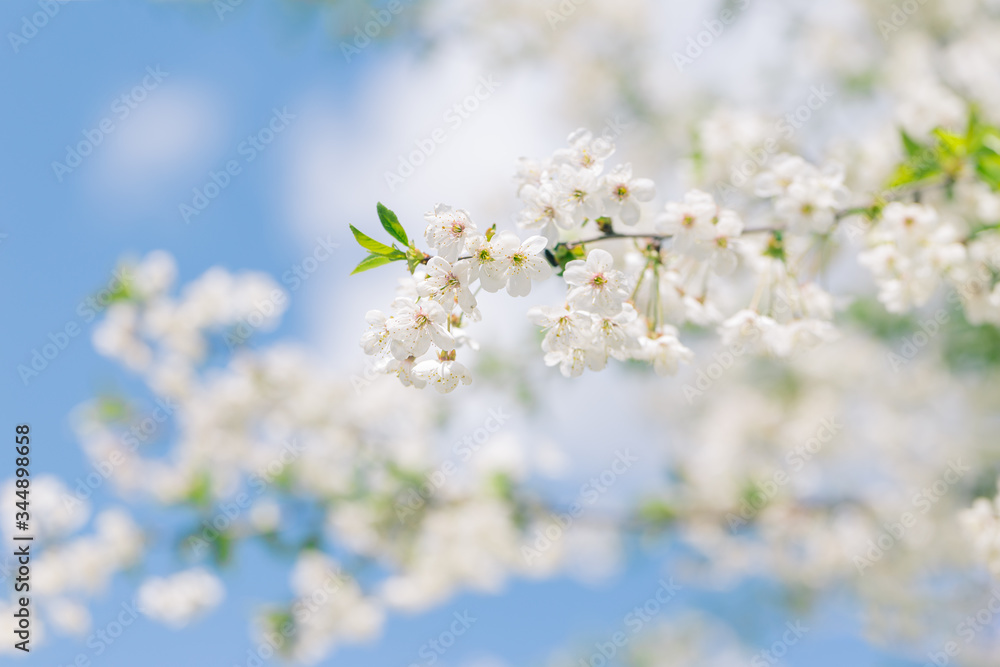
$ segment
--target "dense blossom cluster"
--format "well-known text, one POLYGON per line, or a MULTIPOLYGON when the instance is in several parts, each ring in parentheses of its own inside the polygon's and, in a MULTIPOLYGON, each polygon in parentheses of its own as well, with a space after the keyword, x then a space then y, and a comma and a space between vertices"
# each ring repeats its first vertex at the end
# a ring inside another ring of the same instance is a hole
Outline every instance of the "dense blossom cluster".
POLYGON ((879 225, 868 236, 869 249, 859 255, 859 262, 871 270, 879 285, 879 298, 891 312, 904 312, 927 303, 938 287, 943 277, 966 260, 966 249, 955 226, 940 221, 937 211, 927 205, 893 203, 886 207, 879 225))
POLYGON ((366 353, 378 356, 381 369, 398 376, 403 385, 421 387, 429 384, 440 392, 450 392, 460 383, 469 384, 471 377, 467 368, 455 359, 456 347, 473 344, 462 331, 463 319, 477 321, 481 318, 472 286, 477 281, 481 289, 494 293, 505 288, 510 296, 524 296, 530 293, 532 281, 546 279, 551 273, 549 265, 540 254, 545 249, 545 238, 533 235, 523 241, 510 231, 487 235, 480 233, 465 211, 439 205, 427 216, 426 240, 441 253, 428 259, 425 268, 414 274, 404 291, 393 303, 393 315, 387 316, 379 311, 370 311, 366 316, 370 329, 361 340, 366 353))
MULTIPOLYGON (((835 338, 836 306, 850 297, 833 295, 820 285, 843 235, 836 232, 843 221, 848 239, 863 234, 866 243, 856 260, 873 274, 881 303, 892 313, 904 313, 927 304, 943 282, 954 288, 970 322, 1000 322, 1000 230, 952 221, 953 197, 927 196, 933 204, 857 198, 845 186, 845 171, 834 162, 820 168, 786 152, 775 156, 757 176, 740 212, 717 203, 711 194, 694 188, 655 214, 639 205, 652 199, 656 189, 650 179, 634 178, 627 163, 604 173, 605 163, 615 150, 612 141, 581 129, 569 135, 568 145, 544 161, 522 159, 517 175, 517 191, 524 206, 519 217, 520 228, 542 233, 521 242, 513 232, 491 229, 481 235, 467 212, 440 205, 427 215, 426 241, 438 254, 426 254, 395 302, 393 316, 371 310, 362 347, 378 359, 377 368, 398 375, 404 385, 433 386, 444 393, 472 381, 468 367, 454 360, 456 347, 474 345, 462 325, 482 318, 476 296, 481 289, 523 297, 530 292, 531 281, 550 278, 549 260, 567 287, 564 304, 530 308, 527 316, 543 330, 544 362, 570 377, 604 369, 609 359, 648 361, 660 375, 672 374, 695 356, 678 338, 679 327, 715 328, 723 344, 742 353, 785 358, 835 338)), ((997 199, 972 174, 957 180, 965 199, 974 200, 978 217, 997 213, 997 199)), ((890 197, 906 196, 905 189, 887 193, 890 197)))
POLYGON ((709 193, 692 189, 680 202, 668 202, 658 215, 644 214, 639 202, 648 202, 656 192, 652 180, 634 177, 627 163, 604 173, 604 164, 614 151, 613 142, 581 129, 568 136, 569 148, 557 150, 548 161, 522 160, 518 173, 518 192, 524 204, 519 220, 521 228, 542 233, 522 241, 511 231, 480 233, 467 212, 440 205, 427 215, 426 241, 439 254, 426 256, 393 304, 394 313, 368 312, 369 330, 361 340, 366 353, 377 356, 379 369, 398 375, 404 385, 422 387, 429 383, 443 393, 472 381, 468 368, 455 360, 455 348, 472 344, 462 324, 482 319, 476 296, 480 289, 495 293, 505 286, 511 297, 528 295, 533 280, 545 280, 553 273, 547 259, 557 266, 568 291, 564 305, 532 308, 528 317, 546 333, 542 345, 546 365, 558 366, 564 375, 576 377, 586 369, 602 370, 609 359, 646 361, 661 375, 672 374, 694 354, 677 339, 680 325, 716 326, 726 344, 749 345, 757 350, 781 357, 831 336, 832 298, 797 269, 802 257, 813 249, 812 238, 829 232, 847 195, 841 172, 835 168, 821 171, 797 157, 783 155, 758 179, 758 195, 774 199, 772 223, 763 240, 744 238, 744 223, 736 211, 718 205, 709 193), (733 311, 726 304, 724 280, 736 272, 742 261, 757 283, 748 307, 733 311), (644 231, 626 234, 615 230, 615 223, 644 231))

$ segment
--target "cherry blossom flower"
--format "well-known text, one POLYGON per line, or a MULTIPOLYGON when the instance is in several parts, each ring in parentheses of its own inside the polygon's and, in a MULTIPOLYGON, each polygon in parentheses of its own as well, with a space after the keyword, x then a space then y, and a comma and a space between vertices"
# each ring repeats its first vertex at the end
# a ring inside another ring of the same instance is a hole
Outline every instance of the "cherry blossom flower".
POLYGON ((618 167, 604 178, 605 197, 610 205, 612 215, 625 224, 631 226, 636 224, 640 217, 640 209, 639 202, 651 201, 655 194, 655 187, 653 181, 647 178, 633 178, 631 165, 627 164, 618 167))
POLYGON ((600 315, 612 316, 621 312, 623 304, 629 297, 627 280, 622 272, 614 269, 613 257, 607 251, 600 249, 592 249, 585 260, 573 260, 567 264, 563 276, 565 281, 570 288, 567 299, 573 307, 600 315))
POLYGON ((469 287, 473 280, 473 264, 468 260, 460 260, 453 265, 441 257, 431 257, 427 264, 427 277, 418 284, 418 294, 423 297, 429 297, 449 308, 457 302, 463 312, 478 318, 477 303, 469 287))
POLYGON ((449 205, 437 204, 432 212, 428 212, 424 217, 428 224, 424 234, 428 244, 437 250, 440 257, 450 262, 455 262, 464 250, 467 239, 476 232, 476 227, 465 210, 457 209, 453 210, 449 205))
POLYGON ((519 224, 523 229, 536 231, 546 238, 549 246, 554 246, 559 238, 559 231, 571 229, 574 224, 573 212, 570 207, 570 202, 558 192, 553 184, 546 182, 539 186, 526 185, 522 188, 521 197, 527 205, 521 212, 519 224))
POLYGON ((427 383, 440 393, 448 393, 454 390, 459 383, 467 385, 471 383, 472 377, 467 368, 453 359, 455 357, 444 354, 437 360, 431 359, 420 362, 413 367, 413 375, 427 383))
POLYGON ((582 348, 590 344, 592 336, 592 319, 589 313, 573 310, 567 305, 562 307, 538 306, 534 307, 528 311, 528 317, 531 322, 542 328, 545 333, 541 348, 546 352, 564 352, 574 348, 582 348))
POLYGON ((580 128, 569 135, 567 140, 571 147, 557 150, 553 156, 553 163, 558 164, 565 164, 579 169, 596 171, 600 169, 605 161, 615 150, 614 143, 602 137, 596 137, 588 130, 580 128))
POLYGON ((695 243, 710 240, 715 234, 713 223, 719 210, 710 194, 697 190, 692 190, 685 195, 683 203, 668 202, 663 213, 659 214, 655 220, 657 231, 673 236, 673 247, 680 252, 687 252, 695 243))
POLYGON ((655 373, 662 377, 676 374, 681 363, 688 363, 693 359, 694 355, 692 351, 679 342, 676 329, 668 325, 663 325, 656 331, 638 338, 639 351, 636 353, 636 357, 652 363, 655 373))
POLYGON ((391 337, 390 350, 395 359, 402 360, 412 356, 419 356, 427 352, 432 342, 443 350, 455 349, 455 341, 446 328, 447 315, 441 305, 433 301, 416 302, 409 298, 401 297, 393 302, 394 314, 387 321, 387 327, 391 337))

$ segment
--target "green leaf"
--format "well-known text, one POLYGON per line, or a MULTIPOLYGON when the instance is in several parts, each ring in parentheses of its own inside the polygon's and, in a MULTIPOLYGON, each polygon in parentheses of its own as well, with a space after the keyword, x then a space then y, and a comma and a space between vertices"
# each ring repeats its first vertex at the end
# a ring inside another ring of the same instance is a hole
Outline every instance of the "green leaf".
POLYGON ((112 396, 103 396, 98 399, 96 407, 99 418, 105 422, 123 421, 129 414, 128 405, 120 398, 112 396))
POLYGON ((964 137, 945 130, 941 128, 936 128, 932 133, 939 139, 939 146, 943 153, 950 156, 960 156, 965 154, 967 145, 966 139, 964 137))
POLYGON ((233 539, 229 532, 223 530, 211 543, 212 558, 217 566, 222 566, 226 565, 231 561, 233 554, 233 539))
POLYGON ((939 144, 937 149, 918 142, 901 129, 900 134, 906 156, 905 160, 897 166, 888 184, 892 188, 908 185, 926 180, 939 175, 943 172, 941 157, 946 153, 939 144))
POLYGON ((768 244, 763 253, 763 255, 779 260, 784 261, 786 257, 784 242, 782 233, 780 230, 776 230, 771 233, 771 237, 768 241, 768 244))
POLYGON ((564 244, 560 243, 551 250, 551 254, 559 268, 560 275, 565 269, 567 264, 571 261, 583 258, 585 253, 583 245, 577 245, 572 247, 568 247, 564 244))
POLYGON ((377 209, 379 218, 384 229, 395 239, 405 246, 410 246, 406 232, 399 222, 395 213, 380 203, 377 203, 377 209))
POLYGON ((489 484, 493 492, 502 499, 509 502, 514 499, 514 485, 509 475, 501 472, 493 474, 489 480, 489 484))
POLYGON ((637 517, 642 521, 646 523, 651 524, 650 528, 664 528, 675 520, 678 515, 676 509, 664 501, 659 499, 651 499, 642 503, 637 509, 637 517))
POLYGON ((988 154, 980 154, 976 160, 975 169, 981 180, 995 190, 1000 189, 1000 156, 988 154))
POLYGON ((408 268, 411 274, 414 273, 418 265, 424 263, 427 258, 423 252, 416 248, 411 246, 405 256, 408 264, 408 268))
POLYGON ((903 130, 900 130, 900 134, 903 144, 905 152, 908 157, 915 157, 927 150, 927 148, 915 140, 907 133, 903 130))
POLYGON ((211 479, 207 473, 202 472, 193 479, 187 493, 187 501, 193 505, 198 507, 205 508, 209 507, 211 500, 211 479))
POLYGON ((371 254, 359 263, 355 269, 351 273, 351 275, 369 270, 398 260, 384 255, 371 254))
POLYGON ((373 239, 351 225, 350 228, 355 238, 360 245, 367 250, 376 255, 381 255, 390 256, 396 253, 401 253, 398 249, 384 244, 373 239))
POLYGON ((893 188, 920 182, 924 181, 942 174, 943 170, 941 164, 935 159, 921 160, 923 161, 905 162, 898 166, 889 183, 889 187, 893 188))

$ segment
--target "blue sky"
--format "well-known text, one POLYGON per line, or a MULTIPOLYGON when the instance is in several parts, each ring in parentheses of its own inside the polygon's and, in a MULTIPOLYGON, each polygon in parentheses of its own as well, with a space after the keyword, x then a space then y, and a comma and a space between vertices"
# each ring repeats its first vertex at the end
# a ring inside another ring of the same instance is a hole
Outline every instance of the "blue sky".
MULTIPOLYGON (((337 191, 364 193, 339 202, 349 212, 373 210, 375 196, 387 196, 383 175, 408 142, 379 142, 384 130, 367 119, 361 102, 378 83, 387 50, 374 46, 348 64, 324 27, 318 9, 292 11, 287 4, 246 1, 220 20, 210 3, 69 2, 15 50, 8 35, 39 10, 38 2, 8 0, 0 5, 0 27, 6 38, 0 48, 0 234, 0 300, 5 324, 0 331, 0 412, 4 428, 27 421, 35 434, 33 473, 52 472, 71 482, 90 471, 69 427, 68 416, 73 408, 105 388, 132 388, 130 379, 93 351, 80 305, 87 296, 105 287, 119 258, 163 247, 176 255, 183 283, 212 266, 265 271, 279 277, 307 253, 318 235, 347 244, 346 221, 321 214, 296 216, 289 213, 289 162, 316 127, 350 128, 357 136, 337 160, 349 165, 355 159, 368 167, 344 170, 337 191), (208 206, 187 224, 178 209, 232 159, 241 170, 208 206), (38 376, 23 380, 18 369, 69 325, 81 329, 38 376), (251 161, 239 146, 267 125, 276 109, 296 117, 251 161), (57 174, 53 165, 97 130, 103 137, 72 171, 57 174), (123 116, 121 97, 145 85, 133 110, 123 116), (377 147, 377 159, 359 154, 366 141, 377 147), (173 134, 160 134, 163 118, 175 119, 173 134), (150 70, 162 72, 160 81, 147 76, 150 70)), ((598 641, 619 627, 626 611, 650 596, 660 578, 671 574, 669 557, 665 552, 636 559, 625 575, 594 587, 563 579, 543 583, 515 581, 503 596, 464 595, 445 607, 417 616, 393 616, 381 641, 371 646, 343 649, 322 665, 406 666, 419 661, 419 647, 447 627, 454 612, 468 610, 479 620, 439 664, 462 665, 481 656, 495 656, 513 665, 540 665, 555 647, 598 641)), ((202 622, 177 633, 141 618, 103 653, 67 638, 50 641, 19 664, 68 666, 81 654, 104 666, 246 665, 248 610, 287 591, 284 565, 251 548, 239 554, 235 568, 226 573, 227 601, 202 622)), ((737 595, 684 591, 663 617, 691 606, 714 610, 743 627, 747 642, 764 641, 788 620, 766 585, 756 584, 737 595)), ((833 604, 816 630, 788 657, 787 664, 893 664, 851 637, 854 627, 849 610, 833 604)), ((320 268, 324 278, 305 284, 276 335, 316 343, 317 303, 340 299, 352 255, 320 268)), ((137 577, 124 576, 93 607, 94 627, 106 625, 130 599, 137 577)), ((436 90, 428 120, 464 94, 479 73, 471 72, 436 90)), ((152 525, 174 520, 138 506, 135 514, 152 525)), ((171 557, 166 552, 155 554, 151 567, 170 567, 171 557)), ((396 102, 401 111, 424 102, 403 97, 396 102)), ((456 133, 452 143, 474 143, 474 137, 456 133)))

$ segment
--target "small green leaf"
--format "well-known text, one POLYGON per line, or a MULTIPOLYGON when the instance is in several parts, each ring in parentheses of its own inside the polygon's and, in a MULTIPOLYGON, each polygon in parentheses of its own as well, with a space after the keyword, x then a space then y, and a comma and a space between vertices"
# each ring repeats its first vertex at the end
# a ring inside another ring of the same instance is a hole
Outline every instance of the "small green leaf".
POLYGON ((664 528, 675 520, 678 515, 676 509, 664 501, 659 499, 651 499, 642 503, 637 509, 637 517, 645 523, 651 524, 649 528, 664 528))
POLYGON ((509 475, 501 472, 493 474, 489 480, 490 488, 497 496, 506 501, 511 501, 514 497, 514 485, 509 475))
POLYGON ((371 254, 359 263, 355 269, 351 273, 351 275, 369 270, 392 262, 397 260, 384 255, 371 254))
POLYGON ((106 422, 123 421, 129 414, 128 405, 120 398, 112 396, 103 396, 98 399, 96 407, 99 417, 102 421, 106 422))
POLYGON ((889 187, 893 188, 916 183, 921 182, 940 175, 943 173, 942 166, 935 160, 928 160, 917 162, 905 162, 898 166, 889 183, 889 187))
POLYGON ((207 473, 202 472, 192 480, 187 493, 187 501, 196 507, 206 508, 210 505, 212 488, 211 479, 207 473))
POLYGON ((937 148, 921 144, 901 129, 900 134, 906 156, 905 160, 897 166, 888 184, 890 188, 894 188, 911 184, 926 180, 941 174, 943 170, 941 158, 946 152, 940 144, 937 148))
POLYGON ((975 169, 981 180, 995 190, 1000 189, 1000 155, 981 154, 976 161, 975 169))
POLYGON ((768 244, 762 255, 783 261, 786 260, 785 247, 782 233, 780 230, 776 230, 771 233, 771 237, 768 241, 768 244))
POLYGON ((915 140, 907 133, 903 130, 900 130, 901 137, 906 155, 909 157, 916 157, 926 150, 928 149, 915 140))
POLYGON ((233 539, 229 532, 223 530, 211 543, 212 558, 217 566, 222 566, 226 565, 231 561, 233 554, 233 539))
POLYGON ((388 256, 400 252, 395 248, 384 244, 373 239, 351 225, 350 228, 357 242, 364 248, 374 254, 388 256))
POLYGON ((960 156, 965 154, 967 143, 964 137, 947 131, 941 128, 937 128, 932 132, 939 139, 940 149, 945 154, 951 156, 960 156))
POLYGON ((409 270, 411 274, 415 272, 417 266, 425 262, 427 258, 424 252, 412 246, 411 246, 404 257, 407 261, 409 270))
POLYGON ((571 261, 583 258, 585 253, 583 245, 578 245, 571 247, 561 243, 554 247, 551 251, 546 250, 546 252, 552 259, 559 268, 559 275, 565 270, 567 264, 571 261))
POLYGON ((404 245, 409 247, 409 241, 406 232, 400 223, 395 213, 378 202, 377 209, 379 218, 384 229, 395 239, 404 245))

